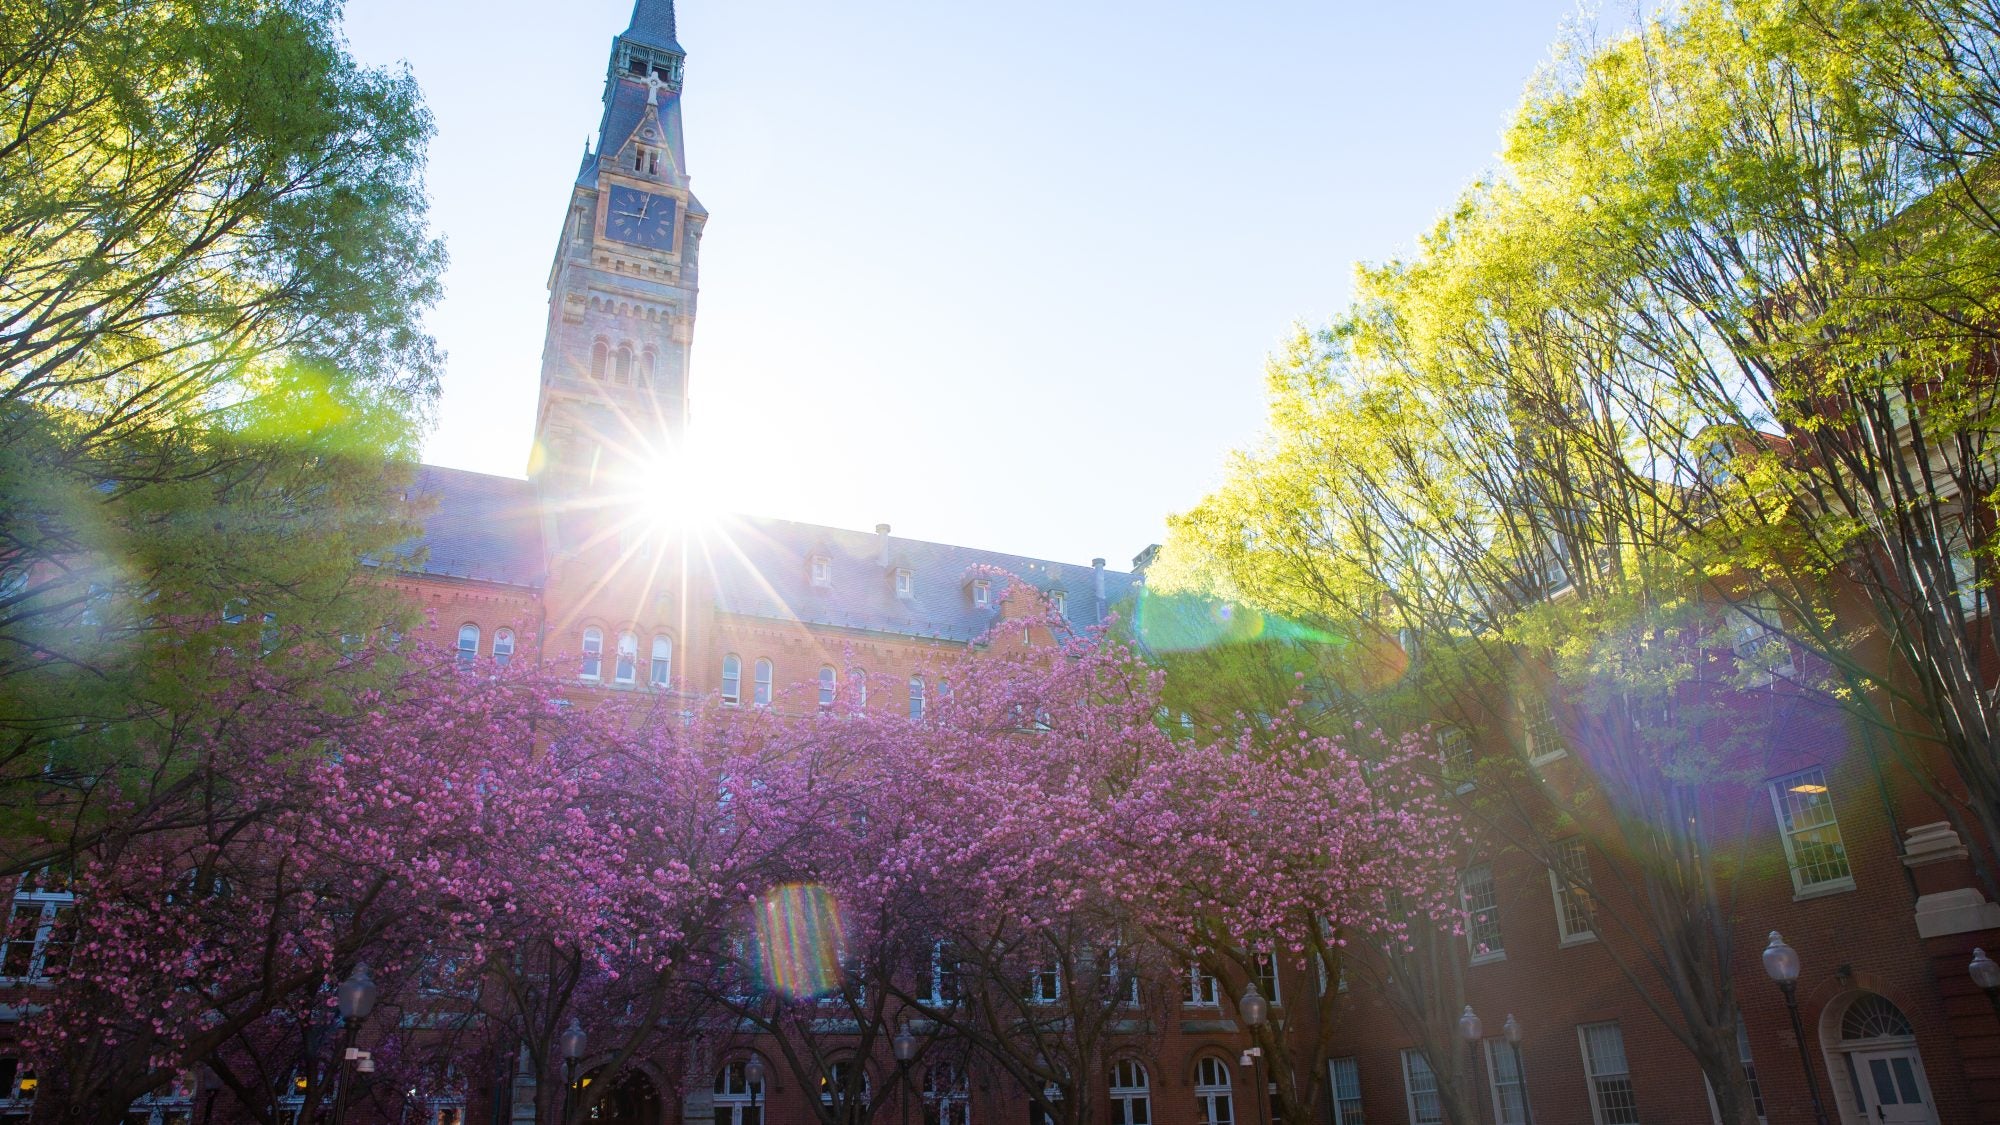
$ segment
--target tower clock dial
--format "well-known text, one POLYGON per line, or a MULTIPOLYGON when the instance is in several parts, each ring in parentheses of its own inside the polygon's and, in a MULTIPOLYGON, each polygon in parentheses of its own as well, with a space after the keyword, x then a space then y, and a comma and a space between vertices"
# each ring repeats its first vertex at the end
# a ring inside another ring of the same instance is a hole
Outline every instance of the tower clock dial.
POLYGON ((606 235, 611 238, 654 249, 670 251, 673 247, 677 202, 673 197, 647 192, 634 188, 614 185, 610 187, 607 203, 606 235))

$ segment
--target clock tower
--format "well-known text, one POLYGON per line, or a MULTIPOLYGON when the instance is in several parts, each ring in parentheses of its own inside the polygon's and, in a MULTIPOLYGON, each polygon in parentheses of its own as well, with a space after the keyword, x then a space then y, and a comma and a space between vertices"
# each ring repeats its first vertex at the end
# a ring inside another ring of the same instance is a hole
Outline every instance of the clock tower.
MULTIPOLYGON (((549 276, 550 299, 530 474, 555 511, 588 509, 591 498, 678 486, 665 473, 679 453, 687 424, 689 355, 696 310, 699 241, 706 213, 689 189, 681 114, 684 53, 676 40, 673 0, 636 0, 629 27, 613 40, 595 149, 586 148, 549 276)), ((588 527, 552 527, 558 552, 576 551, 588 527)))

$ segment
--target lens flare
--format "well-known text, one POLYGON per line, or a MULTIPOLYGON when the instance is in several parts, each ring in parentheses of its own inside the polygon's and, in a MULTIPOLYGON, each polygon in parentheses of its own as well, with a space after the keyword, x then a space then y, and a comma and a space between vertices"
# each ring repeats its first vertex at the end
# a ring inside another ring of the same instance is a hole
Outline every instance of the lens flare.
POLYGON ((766 892, 758 904, 755 924, 760 960, 768 986, 794 997, 811 997, 838 989, 844 950, 844 933, 836 900, 822 885, 796 883, 777 886, 766 892))

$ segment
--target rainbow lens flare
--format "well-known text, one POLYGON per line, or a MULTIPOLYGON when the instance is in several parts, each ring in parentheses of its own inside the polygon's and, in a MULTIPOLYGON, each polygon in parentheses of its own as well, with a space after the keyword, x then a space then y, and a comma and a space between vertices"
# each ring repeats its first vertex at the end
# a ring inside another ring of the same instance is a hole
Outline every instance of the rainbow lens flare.
POLYGON ((793 883, 777 886, 766 892, 757 906, 755 927, 761 962, 768 986, 796 998, 830 993, 839 987, 844 948, 844 933, 836 900, 824 887, 814 884, 793 883))

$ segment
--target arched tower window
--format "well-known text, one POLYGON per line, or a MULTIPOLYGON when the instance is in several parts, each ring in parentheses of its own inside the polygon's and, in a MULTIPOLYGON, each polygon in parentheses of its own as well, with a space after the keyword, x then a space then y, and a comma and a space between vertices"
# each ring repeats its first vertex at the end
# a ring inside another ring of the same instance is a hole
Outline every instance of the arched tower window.
POLYGON ((633 355, 631 348, 622 344, 615 353, 614 380, 621 384, 629 383, 632 375, 633 355))
POLYGON ((605 379, 608 353, 607 345, 601 339, 593 344, 591 354, 591 377, 600 380, 605 379))
POLYGON ((638 387, 651 387, 656 376, 657 366, 657 356, 650 348, 641 355, 638 382, 638 387))
POLYGON ((457 650, 457 659, 462 664, 470 664, 477 658, 480 640, 480 628, 475 624, 468 623, 462 626, 458 633, 457 650))

